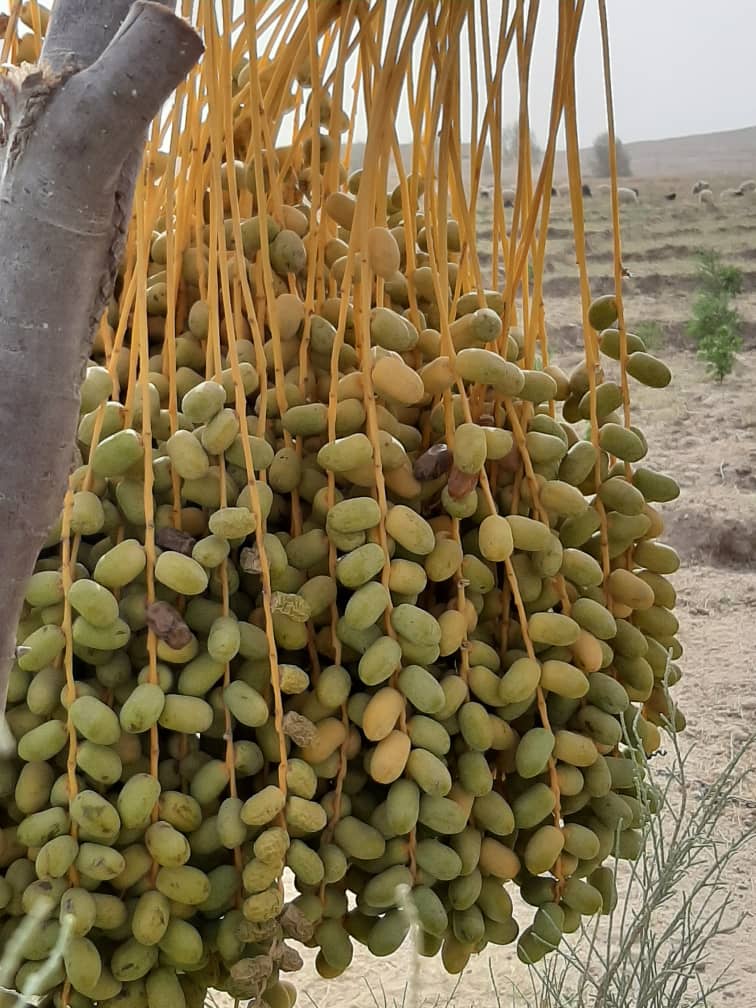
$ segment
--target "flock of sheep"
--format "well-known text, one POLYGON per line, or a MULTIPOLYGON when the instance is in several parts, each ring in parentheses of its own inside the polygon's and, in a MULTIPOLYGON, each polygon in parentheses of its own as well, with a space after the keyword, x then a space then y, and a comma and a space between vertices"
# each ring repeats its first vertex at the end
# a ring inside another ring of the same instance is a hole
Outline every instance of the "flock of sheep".
MULTIPOLYGON (((637 203, 639 199, 639 192, 637 188, 619 187, 618 194, 620 203, 637 203)), ((504 188, 501 192, 505 208, 513 206, 515 198, 515 188, 504 188)), ((557 187, 552 185, 551 196, 564 196, 569 195, 570 188, 568 184, 562 184, 557 187)), ((593 193, 590 186, 586 183, 582 183, 582 197, 592 197, 593 193)), ((493 196, 491 189, 480 189, 480 196, 484 199, 489 199, 493 196)), ((597 192, 609 192, 610 186, 606 184, 601 184, 597 187, 597 192)))
MULTIPOLYGON (((756 191, 756 179, 747 179, 736 188, 728 188, 721 191, 719 198, 721 200, 727 200, 732 198, 743 197, 748 193, 756 191)), ((699 203, 713 205, 715 201, 713 192, 709 183, 705 180, 698 180, 694 185, 692 189, 692 194, 698 197, 699 203)))
MULTIPOLYGON (((747 179, 736 188, 728 188, 721 191, 719 195, 720 200, 742 197, 749 193, 756 192, 756 179, 747 179)), ((692 196, 697 197, 699 204, 714 205, 716 201, 710 185, 706 180, 699 180, 692 186, 692 196)), ((639 190, 634 187, 618 187, 618 197, 620 204, 637 204, 639 200, 639 190)), ((501 192, 505 208, 513 206, 515 198, 515 188, 505 188, 501 192)), ((569 194, 569 184, 562 184, 557 187, 552 187, 552 196, 564 196, 569 194)), ((609 183, 601 183, 595 188, 598 193, 607 194, 610 189, 609 183)), ((593 193, 589 184, 582 183, 582 193, 584 197, 592 197, 593 193)), ((480 196, 484 199, 490 199, 492 195, 491 189, 481 189, 480 196)), ((677 192, 668 192, 664 198, 669 201, 676 200, 677 192)))

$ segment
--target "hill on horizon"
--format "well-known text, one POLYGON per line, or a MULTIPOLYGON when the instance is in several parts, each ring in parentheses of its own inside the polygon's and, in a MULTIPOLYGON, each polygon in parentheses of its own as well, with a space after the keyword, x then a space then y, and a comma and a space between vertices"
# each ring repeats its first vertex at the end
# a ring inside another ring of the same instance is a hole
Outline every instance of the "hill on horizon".
MULTIPOLYGON (((718 177, 729 176, 734 178, 756 177, 756 125, 739 129, 654 140, 627 142, 625 146, 630 158, 634 179, 676 177, 718 177)), ((554 176, 556 181, 564 180, 567 174, 565 151, 557 151, 554 176)), ((586 177, 593 177, 592 164, 592 151, 590 147, 581 149, 581 163, 586 177)), ((362 165, 365 143, 355 143, 352 149, 351 170, 362 165)), ((401 151, 406 166, 411 165, 411 144, 401 144, 401 151)), ((490 182, 490 162, 484 166, 482 183, 490 182)), ((514 163, 510 168, 513 177, 515 169, 514 163)), ((508 181, 505 165, 504 182, 508 181)), ((463 155, 466 168, 468 158, 463 155)))
MULTIPOLYGON (((750 176, 756 174, 756 125, 739 129, 654 140, 630 142, 623 144, 629 155, 634 178, 649 178, 739 175, 750 176)), ((555 178, 566 176, 566 158, 564 152, 558 151, 555 167, 555 178)), ((585 167, 587 176, 591 174, 592 149, 581 149, 581 162, 585 167)))

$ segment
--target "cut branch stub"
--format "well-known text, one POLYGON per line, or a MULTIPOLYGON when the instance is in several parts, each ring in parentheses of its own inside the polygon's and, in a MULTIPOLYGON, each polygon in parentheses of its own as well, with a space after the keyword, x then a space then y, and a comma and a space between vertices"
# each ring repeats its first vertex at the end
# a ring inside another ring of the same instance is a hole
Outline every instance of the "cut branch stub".
MULTIPOLYGON (((42 51, 42 60, 54 71, 58 71, 73 57, 81 67, 89 66, 101 55, 115 35, 130 12, 133 0, 71 0, 56 0, 52 12, 42 51)), ((159 4, 172 11, 176 5, 172 0, 156 0, 159 4)))
POLYGON ((137 0, 111 42, 94 63, 72 78, 61 97, 72 113, 71 128, 62 139, 72 154, 87 159, 107 158, 106 162, 121 164, 134 147, 137 136, 141 147, 143 132, 160 109, 162 103, 184 77, 202 51, 201 41, 192 28, 162 5, 148 0, 137 0))

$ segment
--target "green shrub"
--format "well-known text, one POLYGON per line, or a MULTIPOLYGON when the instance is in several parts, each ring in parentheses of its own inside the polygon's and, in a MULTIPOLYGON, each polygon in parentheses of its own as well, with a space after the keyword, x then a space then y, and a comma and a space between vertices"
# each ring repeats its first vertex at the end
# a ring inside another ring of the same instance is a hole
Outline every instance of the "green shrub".
POLYGON ((722 263, 719 253, 713 250, 703 250, 698 253, 698 271, 701 291, 715 295, 725 294, 734 297, 741 293, 743 281, 742 273, 737 267, 728 265, 722 263))
POLYGON ((707 363, 709 369, 720 383, 732 371, 736 354, 742 348, 742 318, 730 302, 742 291, 742 274, 739 269, 722 263, 718 253, 708 250, 699 253, 698 263, 699 290, 693 305, 693 317, 688 324, 688 331, 697 345, 698 353, 707 363))

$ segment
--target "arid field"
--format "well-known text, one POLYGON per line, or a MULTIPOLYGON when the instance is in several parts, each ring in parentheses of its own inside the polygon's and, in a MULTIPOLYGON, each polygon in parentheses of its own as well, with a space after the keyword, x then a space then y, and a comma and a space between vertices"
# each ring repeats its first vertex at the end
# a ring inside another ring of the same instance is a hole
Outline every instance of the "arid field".
MULTIPOLYGON (((690 751, 687 767, 689 797, 695 801, 754 727, 756 701, 756 283, 756 194, 705 207, 690 194, 696 177, 708 179, 715 193, 756 174, 756 130, 740 131, 729 147, 718 136, 635 146, 643 173, 628 183, 639 187, 639 205, 622 207, 623 264, 630 274, 624 285, 626 325, 646 332, 653 352, 663 357, 673 370, 673 385, 660 391, 633 386, 632 416, 649 439, 649 463, 675 476, 683 490, 679 499, 665 508, 667 541, 680 552, 683 567, 675 577, 684 677, 675 695, 688 720, 681 747, 690 751), (737 303, 744 321, 744 348, 731 375, 721 385, 710 379, 685 330, 697 284, 695 252, 704 248, 718 250, 724 261, 743 270, 744 290, 737 303), (665 200, 664 194, 675 191, 675 201, 665 200)), ((419 1003, 425 1008, 486 1008, 497 1005, 537 1005, 527 973, 511 948, 491 948, 470 964, 460 980, 447 977, 438 961, 421 960, 419 1003), (514 992, 513 983, 529 994, 525 1001, 514 992)), ((321 1008, 397 1008, 404 1003, 413 957, 406 943, 401 953, 381 962, 360 948, 346 977, 327 982, 317 977, 310 954, 298 979, 301 1004, 321 1008)), ((736 907, 747 914, 735 931, 712 943, 700 975, 710 982, 728 966, 732 987, 714 996, 711 1006, 756 1007, 756 919, 753 915, 755 844, 741 851, 724 877, 736 907)), ((568 198, 556 197, 553 202, 544 292, 550 348, 554 360, 569 369, 582 358, 579 300, 568 198)), ((612 236, 608 195, 586 199, 586 234, 593 295, 612 290, 612 236)), ((723 843, 756 821, 756 783, 747 776, 717 829, 716 839, 723 843)), ((486 210, 479 211, 481 245, 486 241, 486 210)), ((658 927, 670 919, 672 907, 661 912, 658 927)), ((658 758, 654 766, 663 777, 666 757, 658 758)))

